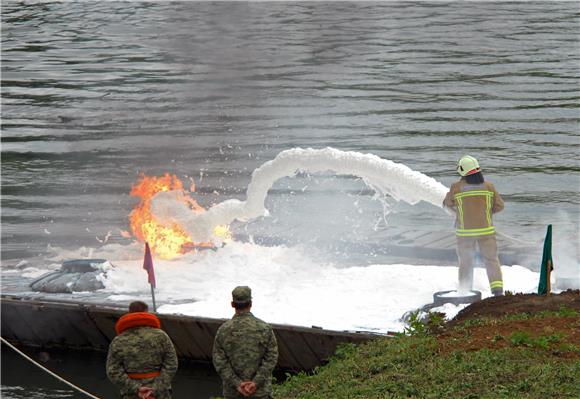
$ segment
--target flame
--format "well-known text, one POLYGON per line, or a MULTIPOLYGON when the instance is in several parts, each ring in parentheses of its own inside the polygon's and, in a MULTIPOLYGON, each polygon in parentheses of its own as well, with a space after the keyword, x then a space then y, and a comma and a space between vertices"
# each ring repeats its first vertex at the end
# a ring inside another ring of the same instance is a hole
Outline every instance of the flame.
MULTIPOLYGON (((138 181, 132 188, 130 194, 139 197, 140 201, 131 212, 129 216, 132 233, 139 241, 148 242, 152 252, 164 259, 172 259, 188 251, 203 248, 216 248, 212 242, 194 243, 184 229, 176 224, 169 226, 162 225, 155 220, 151 213, 151 201, 154 195, 160 192, 176 190, 182 193, 180 197, 194 212, 201 213, 205 211, 196 201, 185 193, 182 182, 176 176, 166 173, 162 176, 158 177, 141 174, 138 181)), ((228 226, 216 226, 213 233, 223 242, 231 241, 231 234, 228 226)), ((191 188, 195 187, 192 182, 191 188)))

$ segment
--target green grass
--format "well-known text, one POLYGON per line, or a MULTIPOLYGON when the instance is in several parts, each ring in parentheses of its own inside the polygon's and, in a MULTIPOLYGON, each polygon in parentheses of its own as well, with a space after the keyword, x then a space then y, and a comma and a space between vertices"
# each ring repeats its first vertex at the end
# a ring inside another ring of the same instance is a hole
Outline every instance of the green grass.
POLYGON ((502 349, 484 349, 469 352, 455 351, 442 355, 437 348, 437 340, 422 330, 411 329, 410 334, 393 338, 380 338, 358 346, 348 345, 340 347, 329 363, 311 373, 302 373, 288 377, 284 383, 274 386, 274 398, 340 399, 404 398, 542 398, 580 398, 580 362, 577 357, 561 355, 580 352, 578 346, 560 343, 561 336, 556 332, 552 335, 533 338, 528 334, 517 331, 505 338, 511 344, 502 349))

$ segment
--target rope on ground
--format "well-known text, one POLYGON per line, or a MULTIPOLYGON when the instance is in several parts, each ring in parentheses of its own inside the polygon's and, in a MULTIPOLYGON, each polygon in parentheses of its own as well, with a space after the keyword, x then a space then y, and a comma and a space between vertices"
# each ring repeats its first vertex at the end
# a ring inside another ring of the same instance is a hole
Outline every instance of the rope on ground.
POLYGON ((0 337, 2 343, 5 344, 23 357, 27 360, 62 382, 90 398, 95 399, 100 399, 100 398, 89 393, 61 377, 43 366, 15 347, 2 337, 0 337))

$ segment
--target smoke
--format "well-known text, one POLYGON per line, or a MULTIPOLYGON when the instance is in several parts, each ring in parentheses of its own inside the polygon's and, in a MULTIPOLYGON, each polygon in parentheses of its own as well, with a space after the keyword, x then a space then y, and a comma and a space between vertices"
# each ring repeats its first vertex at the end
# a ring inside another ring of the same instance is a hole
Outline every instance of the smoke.
POLYGON ((423 200, 440 208, 448 188, 433 179, 404 165, 369 154, 342 151, 332 148, 318 149, 306 149, 296 148, 280 152, 276 158, 265 163, 253 172, 251 181, 247 189, 247 201, 233 199, 224 201, 212 207, 202 214, 195 214, 181 198, 181 193, 173 191, 159 193, 153 198, 151 210, 156 219, 164 225, 177 224, 183 227, 194 241, 208 241, 211 237, 213 228, 218 225, 229 224, 235 220, 247 221, 267 214, 265 200, 269 190, 278 179, 293 176, 299 172, 308 172, 312 173, 330 171, 343 175, 352 175, 360 177, 367 185, 383 196, 387 195, 398 201, 403 201, 413 205, 423 200))

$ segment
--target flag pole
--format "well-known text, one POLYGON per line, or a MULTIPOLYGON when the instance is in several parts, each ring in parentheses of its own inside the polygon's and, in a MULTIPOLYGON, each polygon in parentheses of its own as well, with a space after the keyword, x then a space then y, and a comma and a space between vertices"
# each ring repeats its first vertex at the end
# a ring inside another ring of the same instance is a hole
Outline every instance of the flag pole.
POLYGON ((547 296, 551 295, 551 276, 552 266, 552 262, 553 261, 549 260, 546 262, 547 270, 546 290, 546 294, 547 296))
POLYGON ((151 289, 151 293, 153 306, 153 311, 156 312, 156 305, 154 289, 153 285, 150 284, 151 289))
POLYGON ((143 264, 143 269, 147 270, 148 276, 148 281, 150 285, 151 289, 151 293, 153 306, 153 311, 156 312, 156 305, 154 289, 155 289, 156 285, 155 275, 154 270, 153 261, 150 248, 147 241, 145 244, 145 252, 143 264))

